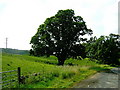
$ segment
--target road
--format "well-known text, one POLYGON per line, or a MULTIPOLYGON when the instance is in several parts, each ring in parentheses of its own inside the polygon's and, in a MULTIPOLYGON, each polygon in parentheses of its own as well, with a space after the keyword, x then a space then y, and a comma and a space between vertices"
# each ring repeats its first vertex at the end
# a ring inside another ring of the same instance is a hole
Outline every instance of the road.
POLYGON ((74 86, 72 87, 75 88, 118 88, 119 85, 120 87, 120 85, 117 84, 120 84, 119 81, 120 83, 120 68, 113 68, 115 69, 111 69, 110 71, 105 72, 101 72, 94 75, 85 80, 82 81, 74 86))

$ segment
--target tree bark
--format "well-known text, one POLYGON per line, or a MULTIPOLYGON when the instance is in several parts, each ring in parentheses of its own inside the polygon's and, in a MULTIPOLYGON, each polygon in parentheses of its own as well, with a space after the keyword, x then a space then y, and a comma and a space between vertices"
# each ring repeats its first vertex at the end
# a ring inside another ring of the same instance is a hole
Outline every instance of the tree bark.
POLYGON ((56 56, 58 59, 58 65, 64 65, 65 60, 67 59, 66 52, 64 49, 62 52, 56 55, 56 56))
POLYGON ((65 59, 61 57, 58 57, 58 65, 64 65, 65 59))

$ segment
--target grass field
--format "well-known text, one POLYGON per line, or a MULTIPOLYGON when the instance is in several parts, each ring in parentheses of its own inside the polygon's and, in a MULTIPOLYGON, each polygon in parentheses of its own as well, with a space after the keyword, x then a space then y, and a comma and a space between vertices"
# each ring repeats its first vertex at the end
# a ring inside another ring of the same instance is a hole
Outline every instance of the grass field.
POLYGON ((89 76, 95 74, 95 73, 104 69, 107 69, 114 68, 107 65, 103 65, 95 63, 96 62, 91 61, 87 58, 83 59, 84 60, 67 59, 64 66, 57 66, 57 58, 53 56, 48 57, 50 58, 42 57, 37 57, 25 55, 21 55, 5 54, 6 53, 2 54, 2 71, 6 71, 13 70, 17 69, 17 67, 21 67, 21 74, 28 78, 25 79, 25 84, 21 84, 20 88, 69 88, 76 83, 81 81, 82 80, 83 80, 89 76), (35 74, 37 75, 34 75, 35 74))

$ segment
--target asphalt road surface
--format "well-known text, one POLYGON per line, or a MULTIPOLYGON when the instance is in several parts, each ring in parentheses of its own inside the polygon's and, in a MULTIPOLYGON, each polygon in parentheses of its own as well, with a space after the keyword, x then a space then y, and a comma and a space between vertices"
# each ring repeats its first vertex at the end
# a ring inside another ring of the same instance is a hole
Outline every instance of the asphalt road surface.
POLYGON ((94 75, 85 80, 82 81, 74 86, 72 87, 75 88, 116 88, 120 87, 120 68, 113 68, 115 69, 111 69, 110 71, 105 72, 101 72, 94 75))

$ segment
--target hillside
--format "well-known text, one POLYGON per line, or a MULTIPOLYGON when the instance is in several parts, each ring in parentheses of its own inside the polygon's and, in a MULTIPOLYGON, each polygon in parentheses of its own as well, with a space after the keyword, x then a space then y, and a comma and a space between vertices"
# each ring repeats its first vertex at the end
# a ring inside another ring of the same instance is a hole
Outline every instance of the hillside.
MULTIPOLYGON (((53 56, 48 57, 50 58, 42 57, 37 57, 25 55, 21 55, 5 54, 5 52, 2 56, 2 70, 5 71, 14 70, 18 68, 16 67, 21 67, 21 75, 22 75, 28 78, 25 79, 25 84, 21 84, 20 88, 67 88, 71 87, 74 84, 82 80, 83 80, 89 76, 94 74, 98 71, 100 71, 104 69, 106 69, 113 68, 106 65, 101 65, 91 61, 88 59, 87 58, 82 60, 76 60, 70 59, 66 60, 65 65, 63 66, 57 66, 57 58, 53 56)), ((17 87, 16 85, 15 87, 17 87)))
POLYGON ((6 49, 7 48, 0 48, 1 49, 2 49, 2 53, 17 54, 21 55, 28 54, 29 54, 29 51, 27 50, 21 50, 8 48, 6 49))

